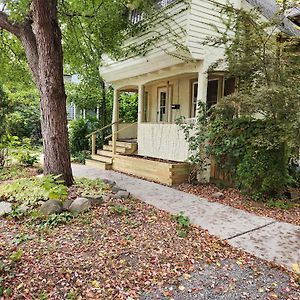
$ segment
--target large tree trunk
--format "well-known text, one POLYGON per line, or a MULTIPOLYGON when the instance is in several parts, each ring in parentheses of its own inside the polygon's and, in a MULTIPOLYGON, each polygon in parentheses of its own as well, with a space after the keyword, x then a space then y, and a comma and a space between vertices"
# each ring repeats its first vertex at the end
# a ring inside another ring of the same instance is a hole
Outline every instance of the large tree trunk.
POLYGON ((72 185, 73 181, 70 159, 67 125, 66 99, 63 75, 63 55, 61 41, 61 32, 58 24, 57 15, 57 0, 32 0, 31 3, 30 13, 22 23, 17 23, 10 21, 8 15, 4 12, 0 11, 0 27, 10 32, 20 39, 24 48, 27 60, 37 87, 39 89, 41 97, 41 108, 42 120, 41 120, 44 149, 44 174, 48 174, 61 175, 67 185, 72 185))
POLYGON ((61 34, 57 19, 57 4, 55 0, 32 0, 32 12, 33 28, 36 40, 38 59, 39 86, 41 97, 41 111, 42 119, 41 121, 44 147, 44 174, 62 174, 63 179, 67 185, 72 185, 73 181, 70 159, 68 139, 66 103, 66 97, 63 76, 63 57, 61 41, 61 34))

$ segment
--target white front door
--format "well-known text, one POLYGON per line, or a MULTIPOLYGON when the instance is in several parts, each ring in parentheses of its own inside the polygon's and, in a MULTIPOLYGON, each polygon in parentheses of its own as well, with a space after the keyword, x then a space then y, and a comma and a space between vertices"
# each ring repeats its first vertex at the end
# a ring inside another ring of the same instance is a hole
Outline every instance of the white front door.
POLYGON ((158 89, 158 122, 168 122, 168 108, 169 102, 167 98, 168 98, 167 88, 165 87, 163 87, 158 89))

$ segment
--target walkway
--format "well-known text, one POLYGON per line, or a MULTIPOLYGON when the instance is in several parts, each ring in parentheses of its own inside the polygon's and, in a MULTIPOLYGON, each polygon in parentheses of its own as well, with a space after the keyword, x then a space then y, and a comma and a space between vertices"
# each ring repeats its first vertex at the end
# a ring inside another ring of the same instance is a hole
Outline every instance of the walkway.
POLYGON ((231 245, 242 249, 258 257, 284 265, 291 269, 293 264, 298 263, 300 266, 300 226, 280 222, 270 218, 257 216, 250 213, 217 203, 210 202, 205 199, 179 191, 175 189, 132 177, 112 171, 105 171, 92 168, 81 165, 73 165, 74 177, 81 177, 109 179, 116 181, 117 185, 125 189, 137 198, 162 210, 175 214, 182 212, 191 219, 193 224, 208 230, 210 234, 217 236, 228 241, 231 245))

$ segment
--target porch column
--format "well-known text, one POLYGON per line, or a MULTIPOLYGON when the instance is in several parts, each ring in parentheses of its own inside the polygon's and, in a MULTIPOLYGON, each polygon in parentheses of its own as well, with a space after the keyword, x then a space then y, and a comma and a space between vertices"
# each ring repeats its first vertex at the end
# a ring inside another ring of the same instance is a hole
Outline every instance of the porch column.
POLYGON ((196 115, 198 114, 199 102, 202 102, 206 104, 207 100, 207 96, 208 80, 208 74, 206 71, 202 72, 203 71, 199 71, 198 76, 198 89, 197 106, 197 110, 196 115))
MULTIPOLYGON (((208 74, 206 69, 202 68, 201 68, 198 74, 198 92, 197 105, 197 109, 196 116, 198 115, 199 103, 201 102, 205 104, 205 106, 207 102, 207 98, 208 78, 208 74)), ((207 166, 205 171, 200 175, 198 175, 198 181, 204 181, 209 182, 210 178, 211 168, 211 161, 209 158, 206 162, 207 166)))
POLYGON ((138 90, 138 124, 142 123, 144 120, 144 104, 145 86, 143 85, 139 85, 138 90))
POLYGON ((114 91, 113 106, 113 110, 112 123, 114 123, 112 126, 112 151, 114 156, 116 153, 116 144, 117 138, 118 124, 116 123, 114 122, 118 122, 119 120, 119 99, 120 93, 118 89, 115 89, 114 91))

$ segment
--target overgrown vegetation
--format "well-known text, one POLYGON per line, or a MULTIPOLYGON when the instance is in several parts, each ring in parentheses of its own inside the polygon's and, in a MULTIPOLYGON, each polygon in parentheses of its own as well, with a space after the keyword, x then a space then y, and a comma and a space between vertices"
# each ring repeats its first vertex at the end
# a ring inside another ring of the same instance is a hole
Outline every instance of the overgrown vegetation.
MULTIPOLYGON (((228 76, 234 76, 237 80, 235 93, 225 98, 207 114, 200 112, 197 122, 188 128, 188 132, 196 132, 194 137, 188 136, 187 140, 193 153, 190 160, 198 165, 198 169, 202 171, 205 167, 206 158, 212 157, 216 160, 218 167, 230 176, 238 187, 246 194, 256 199, 267 199, 280 196, 288 186, 299 186, 300 112, 300 40, 277 30, 282 28, 282 10, 271 20, 263 20, 257 10, 248 11, 236 9, 230 4, 220 8, 224 18, 225 31, 219 33, 221 37, 216 39, 211 39, 206 43, 218 46, 225 45, 225 54, 228 65, 228 76)), ((216 68, 217 63, 210 68, 216 68)))

